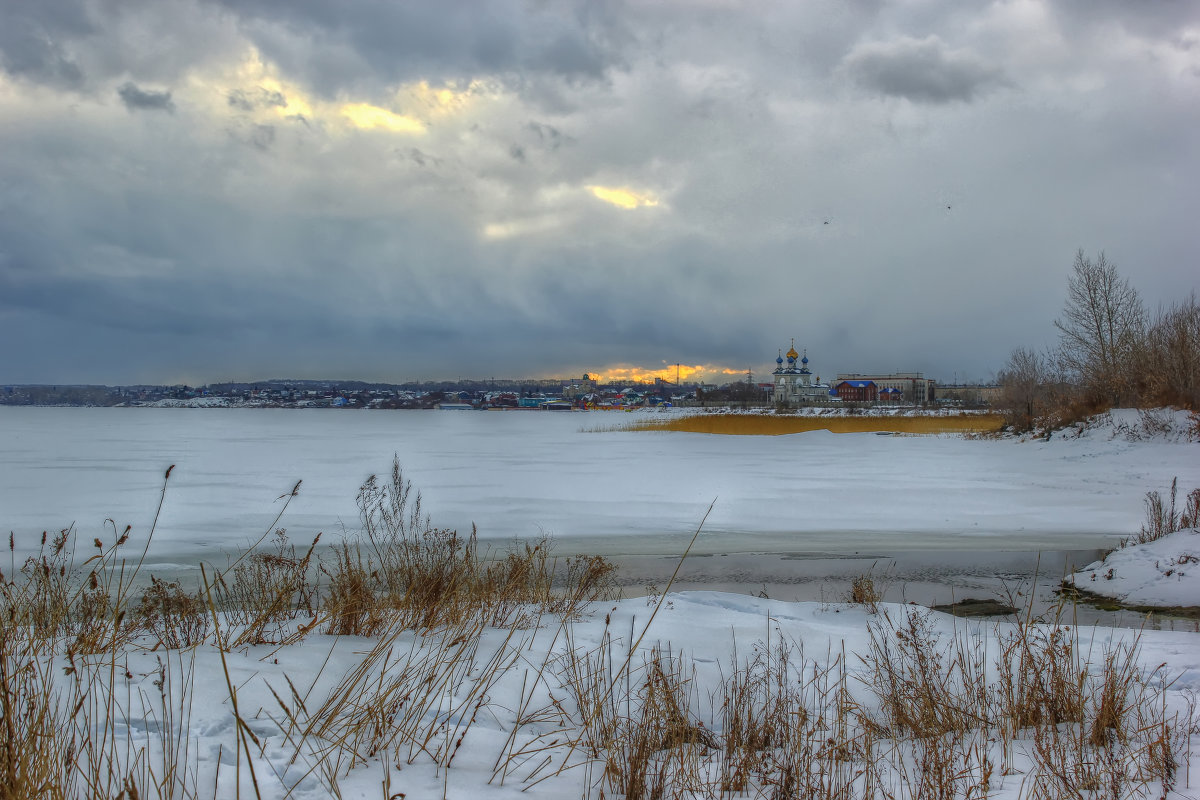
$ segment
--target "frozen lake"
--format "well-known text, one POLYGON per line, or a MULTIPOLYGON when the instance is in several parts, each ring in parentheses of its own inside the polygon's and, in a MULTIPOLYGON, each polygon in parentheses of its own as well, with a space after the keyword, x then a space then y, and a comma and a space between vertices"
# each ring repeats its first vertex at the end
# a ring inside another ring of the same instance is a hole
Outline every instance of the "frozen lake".
POLYGON ((1043 442, 991 441, 815 432, 774 438, 610 431, 633 415, 614 413, 278 410, 256 409, 113 409, 0 407, 0 523, 13 533, 18 557, 36 547, 41 531, 76 525, 84 542, 131 523, 139 550, 151 523, 167 465, 175 464, 149 558, 154 569, 218 558, 266 532, 297 479, 303 483, 280 524, 301 544, 323 531, 326 544, 357 528, 356 491, 368 474, 386 474, 395 453, 437 526, 466 531, 474 524, 485 541, 551 533, 560 553, 593 552, 623 557, 633 579, 660 583, 668 558, 679 554, 715 499, 689 567, 689 585, 750 585, 807 587, 800 594, 824 591, 812 569, 836 573, 895 562, 920 585, 918 563, 956 573, 1028 574, 1039 551, 1053 553, 1043 571, 1057 572, 1064 557, 1077 562, 1139 527, 1145 491, 1167 488, 1176 475, 1182 491, 1200 485, 1197 444, 1130 442, 1107 434, 1043 442))

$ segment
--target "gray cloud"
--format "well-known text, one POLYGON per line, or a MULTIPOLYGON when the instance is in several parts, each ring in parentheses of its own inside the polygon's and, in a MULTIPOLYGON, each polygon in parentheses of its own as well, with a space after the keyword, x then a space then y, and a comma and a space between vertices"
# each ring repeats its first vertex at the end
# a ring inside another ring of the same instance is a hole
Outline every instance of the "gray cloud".
POLYGON ((866 88, 886 95, 901 97, 920 103, 946 103, 956 101, 968 102, 985 92, 1008 83, 1001 70, 968 53, 952 50, 935 35, 920 40, 906 37, 894 41, 865 43, 857 46, 844 58, 843 67, 852 78, 866 88))
POLYGON ((539 145, 553 151, 566 144, 570 144, 575 141, 572 137, 565 135, 554 126, 540 123, 536 121, 530 121, 526 126, 526 130, 534 135, 539 145))
POLYGON ((227 96, 229 106, 240 111, 250 112, 258 109, 276 107, 287 107, 286 97, 279 91, 257 87, 252 89, 244 89, 240 88, 230 91, 227 96))
POLYGON ((84 84, 85 76, 79 64, 75 61, 66 45, 71 38, 91 35, 94 30, 84 3, 79 0, 46 0, 45 2, 4 4, 0 9, 0 66, 12 75, 63 88, 78 89, 84 84))
POLYGON ((1063 26, 1077 29, 1106 26, 1115 22, 1124 28, 1140 35, 1169 39, 1179 35, 1184 29, 1200 24, 1200 7, 1193 3, 1180 3, 1169 0, 1150 0, 1138 3, 1129 3, 1122 0, 1050 0, 1048 5, 1063 26))
POLYGON ((609 68, 621 63, 620 48, 632 38, 617 7, 576 0, 566 3, 530 4, 521 0, 500 0, 479 5, 425 2, 395 3, 384 0, 367 0, 336 7, 320 0, 218 0, 244 21, 264 53, 326 94, 376 81, 399 82, 435 75, 444 80, 468 79, 482 73, 512 78, 521 73, 549 73, 572 80, 600 80, 609 68))
POLYGON ((533 4, 511 0, 474 6, 444 3, 90 0, 5 5, 0 25, 5 88, 1 97, 0 168, 0 340, 24 343, 0 355, 0 382, 254 379, 272 375, 393 379, 581 373, 614 364, 713 363, 762 375, 793 335, 823 377, 850 370, 922 369, 936 377, 989 376, 1016 345, 1041 346, 1052 339, 1070 262, 1077 248, 1107 251, 1153 305, 1193 289, 1198 252, 1189 215, 1200 203, 1200 185, 1177 177, 1197 171, 1195 77, 1200 57, 1177 43, 1193 12, 1156 5, 1154 25, 1135 26, 1115 4, 1094 20, 1083 5, 989 6, 986 14, 955 2, 740 5, 719 3, 533 4), (132 109, 174 109, 174 115, 120 113, 113 91, 132 109), (376 123, 351 120, 348 106, 378 114, 376 123), (915 102, 876 102, 880 93, 915 102))
POLYGON ((132 82, 127 82, 118 87, 117 93, 124 105, 131 110, 157 110, 172 113, 176 110, 170 91, 143 90, 132 82))

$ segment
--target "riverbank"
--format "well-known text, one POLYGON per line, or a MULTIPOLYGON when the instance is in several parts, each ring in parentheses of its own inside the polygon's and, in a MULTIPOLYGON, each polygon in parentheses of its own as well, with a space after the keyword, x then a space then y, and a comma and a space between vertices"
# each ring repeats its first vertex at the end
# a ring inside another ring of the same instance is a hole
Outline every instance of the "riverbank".
POLYGON ((989 434, 998 432, 1004 424, 1003 416, 996 414, 869 414, 857 415, 850 413, 811 415, 726 413, 675 414, 664 418, 640 418, 628 425, 631 430, 654 431, 668 431, 731 435, 783 435, 822 430, 834 433, 885 433, 919 435, 942 434, 989 434))

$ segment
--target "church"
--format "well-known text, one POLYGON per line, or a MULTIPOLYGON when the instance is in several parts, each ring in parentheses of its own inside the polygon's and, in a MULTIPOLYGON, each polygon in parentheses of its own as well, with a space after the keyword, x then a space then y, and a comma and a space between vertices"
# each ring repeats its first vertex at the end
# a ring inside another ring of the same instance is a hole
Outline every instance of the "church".
POLYGON ((819 375, 815 380, 809 367, 809 361, 806 351, 802 357, 795 349, 793 340, 790 348, 786 355, 786 366, 782 352, 776 359, 777 366, 773 373, 774 377, 774 389, 773 400, 776 405, 788 407, 806 406, 827 403, 830 398, 830 387, 820 382, 819 375))

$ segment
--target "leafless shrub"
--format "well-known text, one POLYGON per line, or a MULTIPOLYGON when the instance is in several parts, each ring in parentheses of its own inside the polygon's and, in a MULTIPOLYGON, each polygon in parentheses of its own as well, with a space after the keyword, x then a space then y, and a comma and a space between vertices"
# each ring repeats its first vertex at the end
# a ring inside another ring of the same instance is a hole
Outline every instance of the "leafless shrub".
POLYGON ((1067 369, 1091 397, 1115 405, 1132 396, 1132 372, 1126 368, 1139 348, 1145 329, 1145 309, 1138 293, 1102 252, 1093 260, 1080 249, 1076 254, 1062 315, 1055 323, 1060 333, 1059 355, 1067 369))
POLYGON ((882 600, 882 593, 877 589, 873 577, 867 573, 855 577, 852 581, 845 600, 852 604, 865 606, 869 613, 874 614, 878 612, 878 605, 882 600))
POLYGON ((885 613, 882 620, 870 622, 868 654, 861 657, 867 669, 867 681, 878 698, 889 729, 896 734, 905 733, 918 737, 939 737, 945 734, 965 731, 988 723, 990 702, 985 677, 986 662, 982 641, 955 637, 946 645, 934 629, 930 611, 907 607, 898 623, 885 613))
POLYGON ((1149 543, 1180 530, 1196 527, 1200 520, 1200 489, 1194 489, 1186 495, 1184 508, 1182 512, 1177 511, 1177 478, 1173 478, 1169 496, 1166 500, 1157 490, 1148 492, 1144 499, 1146 519, 1137 534, 1122 540, 1121 547, 1149 543))
MULTIPOLYGON (((1161 308, 1149 321, 1138 293, 1102 253, 1094 259, 1078 251, 1067 284, 1067 295, 1061 316, 1054 322, 1061 336, 1057 350, 1044 354, 1018 347, 998 376, 1002 391, 1001 407, 1005 409, 1009 424, 1020 432, 1037 429, 1052 431, 1125 403, 1142 407, 1175 407, 1200 411, 1200 303, 1194 293, 1167 308, 1161 308), (1142 367, 1136 371, 1127 367, 1135 362, 1142 367)), ((1138 437, 1163 433, 1161 415, 1155 415, 1127 433, 1138 437)), ((1200 440, 1200 429, 1194 423, 1188 437, 1200 440)))
POLYGON ((158 644, 169 649, 193 647, 206 641, 209 631, 210 618, 201 595, 184 592, 179 582, 169 582, 152 576, 150 586, 139 599, 134 610, 136 620, 157 640, 158 644))
POLYGON ((357 494, 364 539, 346 542, 320 570, 331 578, 326 607, 329 631, 370 635, 389 625, 426 629, 455 625, 478 615, 492 626, 529 625, 545 612, 572 619, 593 601, 616 597, 615 567, 601 556, 566 559, 560 574, 548 537, 520 544, 498 558, 480 551, 476 529, 464 538, 453 530, 434 528, 421 511, 421 499, 394 460, 390 480, 383 484, 372 475, 357 494))
POLYGON ((586 754, 603 762, 602 781, 607 788, 628 798, 692 797, 706 789, 703 752, 716 744, 712 734, 696 717, 692 709, 693 695, 682 659, 656 647, 647 654, 640 669, 630 670, 626 660, 614 672, 613 643, 607 631, 599 647, 588 653, 570 647, 559 659, 555 668, 574 704, 575 714, 567 717, 578 730, 586 754))
POLYGON ((387 623, 387 617, 374 589, 377 576, 372 574, 360 550, 344 543, 333 551, 332 562, 323 562, 320 569, 330 579, 324 598, 323 607, 328 633, 339 636, 372 636, 380 634, 387 623))
POLYGON ((1138 647, 1137 642, 1106 651, 1098 676, 1089 679, 1081 721, 1058 725, 1040 725, 1033 731, 1034 798, 1104 798, 1112 800, 1129 797, 1151 797, 1151 783, 1157 783, 1165 797, 1173 784, 1177 762, 1165 708, 1158 695, 1161 687, 1159 670, 1148 672, 1138 667, 1136 659, 1138 647))
POLYGON ((290 543, 285 528, 275 529, 270 547, 256 547, 242 554, 227 573, 216 572, 213 581, 214 597, 219 609, 227 615, 230 624, 243 627, 230 646, 276 642, 288 634, 286 623, 302 615, 312 617, 316 611, 317 593, 309 578, 310 564, 321 535, 316 536, 304 555, 298 555, 294 545, 290 543))
POLYGON ((1177 406, 1195 411, 1200 410, 1200 302, 1193 292, 1187 299, 1158 311, 1147 330, 1141 358, 1143 369, 1138 371, 1144 376, 1143 396, 1145 401, 1163 406, 1177 406))
POLYGON ((1065 722, 1080 723, 1083 717, 1085 671, 1081 667, 1076 634, 1067 626, 1056 625, 1043 626, 1022 619, 1014 628, 998 633, 999 654, 996 665, 998 671, 996 706, 999 718, 1013 727, 1014 734, 1023 730, 1045 726, 1056 726, 1065 722))

